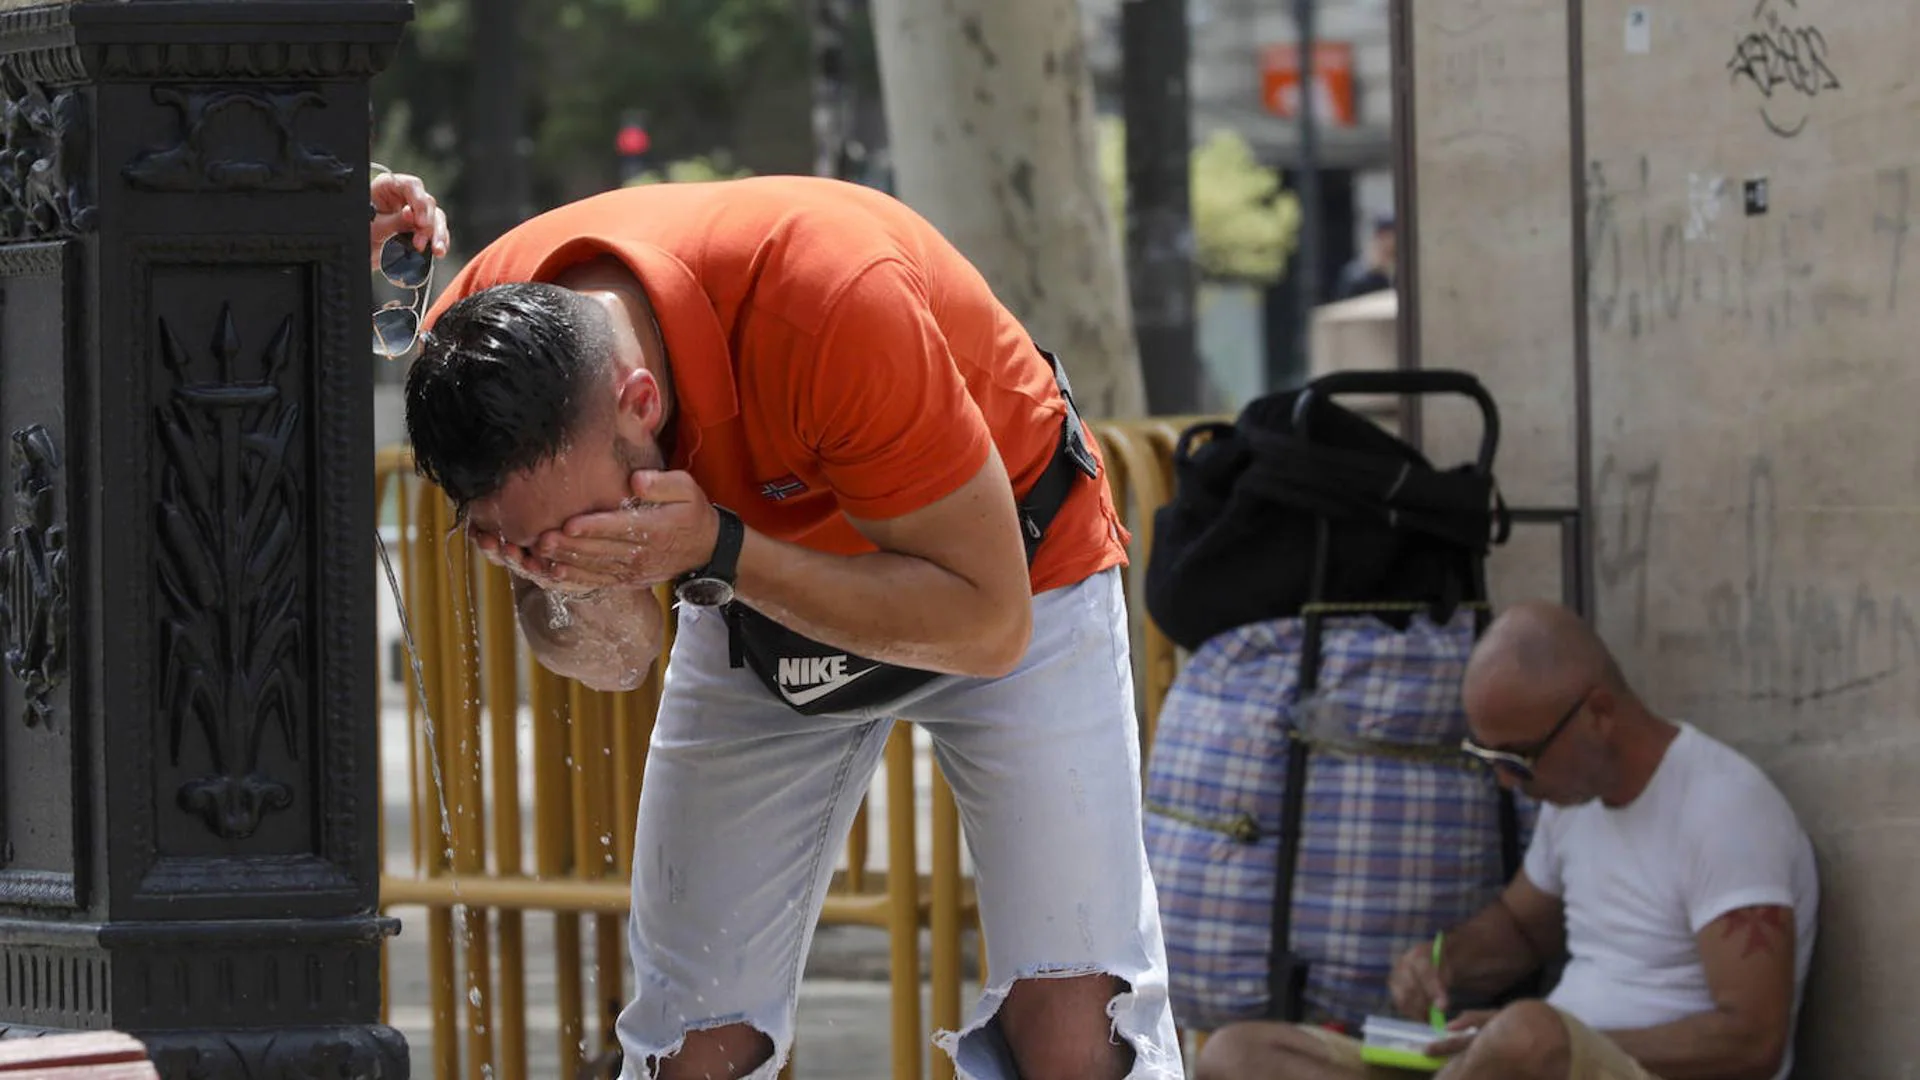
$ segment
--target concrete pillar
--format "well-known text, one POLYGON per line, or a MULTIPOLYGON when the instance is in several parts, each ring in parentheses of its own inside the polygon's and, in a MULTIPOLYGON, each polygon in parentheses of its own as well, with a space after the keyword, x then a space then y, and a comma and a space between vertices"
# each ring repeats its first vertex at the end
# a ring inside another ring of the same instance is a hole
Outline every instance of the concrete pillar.
POLYGON ((8 1035, 111 1027, 140 1036, 165 1077, 406 1077, 404 1040, 380 1024, 380 942, 394 925, 376 913, 379 870, 367 219, 368 80, 389 61, 412 6, 396 0, 124 0, 29 6, 0 2, 0 431, 7 449, 0 522, 0 1023, 8 1035))

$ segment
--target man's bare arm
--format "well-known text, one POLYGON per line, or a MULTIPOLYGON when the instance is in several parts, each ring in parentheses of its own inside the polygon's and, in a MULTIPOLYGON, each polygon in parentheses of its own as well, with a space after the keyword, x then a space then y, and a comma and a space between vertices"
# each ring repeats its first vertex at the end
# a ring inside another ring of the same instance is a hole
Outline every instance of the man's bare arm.
POLYGON ((1792 1024, 1797 934, 1792 909, 1782 906, 1756 906, 1737 909, 1717 918, 1696 936, 1715 1009, 1651 1028, 1604 1032, 1644 1067, 1665 1080, 1771 1080, 1783 1060, 1792 1024))
POLYGON ((1444 943, 1443 968, 1450 990, 1476 995, 1498 994, 1560 954, 1564 948, 1564 907, 1560 899, 1541 890, 1521 871, 1496 899, 1456 928, 1448 931, 1444 943))
POLYGON ((1011 484, 998 453, 992 451, 982 469, 953 493, 920 510, 886 521, 855 520, 853 524, 881 551, 852 557, 817 552, 749 531, 740 556, 737 591, 744 602, 795 631, 872 659, 958 675, 995 677, 1011 671, 1025 653, 1031 634, 1031 585, 1011 484))
POLYGON ((663 632, 663 619, 658 599, 651 589, 605 589, 591 595, 566 595, 547 592, 525 576, 511 575, 518 621, 535 657, 549 670, 601 691, 623 691, 638 688, 659 655, 663 632))

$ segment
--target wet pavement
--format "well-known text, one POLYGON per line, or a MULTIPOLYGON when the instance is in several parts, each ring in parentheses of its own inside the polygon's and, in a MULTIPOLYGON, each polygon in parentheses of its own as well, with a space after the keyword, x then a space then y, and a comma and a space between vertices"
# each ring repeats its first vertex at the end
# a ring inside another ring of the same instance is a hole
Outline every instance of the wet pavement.
MULTIPOLYGON (((885 932, 877 928, 832 926, 819 928, 805 971, 796 1020, 795 1074, 798 1080, 883 1080, 891 1075, 889 956, 885 932)), ((428 958, 428 919, 424 908, 402 906, 389 912, 403 923, 400 934, 389 943, 389 1021, 409 1039, 415 1078, 434 1078, 431 1038, 431 973, 428 958)), ((552 918, 538 912, 525 916, 528 1080, 560 1079, 552 918)), ((381 718, 388 872, 410 874, 405 712, 391 692, 381 718)), ((917 843, 923 874, 927 869, 931 759, 922 744, 917 771, 920 833, 917 843)), ((874 870, 885 870, 884 794, 876 783, 869 865, 874 870)), ((970 1006, 976 987, 964 987, 962 1002, 970 1006)), ((929 960, 923 934, 921 969, 925 973, 929 960)), ((922 1023, 931 1007, 923 985, 922 1023)), ((969 954, 976 946, 970 933, 962 946, 969 954)), ((586 1023, 593 1026, 597 1014, 590 1003, 586 1023)), ((585 988, 588 1003, 597 1000, 591 983, 585 988)))
MULTIPOLYGON (((833 926, 819 928, 805 969, 796 1018, 795 1075, 798 1080, 888 1080, 891 1076, 889 956, 885 931, 876 928, 833 926)), ((406 713, 402 686, 391 676, 398 631, 382 580, 381 727, 388 873, 411 874, 406 713)), ((417 907, 392 909, 403 929, 389 944, 389 1021, 409 1039, 415 1079, 434 1078, 431 1038, 431 984, 426 911, 417 907)), ((555 989, 552 917, 530 912, 524 919, 529 1067, 524 1080, 561 1080, 555 989)), ((930 807, 933 764, 925 736, 916 738, 917 855, 922 875, 930 870, 930 807)), ((869 869, 886 870, 884 770, 871 791, 869 869)), ((531 807, 530 712, 521 710, 522 807, 531 807)), ((978 987, 970 981, 962 989, 963 1016, 969 1014, 978 987)), ((586 986, 588 1027, 596 1023, 594 987, 586 986)), ((977 944, 969 932, 962 944, 970 966, 977 944)), ((929 1025, 928 991, 922 984, 922 1026, 929 1025)), ((527 812, 523 851, 531 851, 531 814, 527 812)), ((927 938, 922 934, 921 972, 929 966, 927 938)), ((923 1061, 934 1052, 929 1037, 922 1045, 923 1061)), ((963 874, 972 871, 963 849, 963 874)), ((523 1080, 498 1073, 497 1080, 523 1080)))
MULTIPOLYGON (((886 979, 887 955, 883 933, 866 928, 826 927, 819 932, 803 983, 796 1019, 795 1075, 798 1080, 884 1080, 891 1076, 890 989, 886 979)), ((402 935, 392 943, 390 1022, 409 1039, 415 1080, 434 1077, 423 913, 418 909, 399 909, 393 913, 404 921, 402 935)), ((530 918, 527 932, 529 1080, 558 1080, 558 1024, 553 1002, 550 922, 530 918)), ((922 1017, 929 1007, 923 988, 922 1017)))

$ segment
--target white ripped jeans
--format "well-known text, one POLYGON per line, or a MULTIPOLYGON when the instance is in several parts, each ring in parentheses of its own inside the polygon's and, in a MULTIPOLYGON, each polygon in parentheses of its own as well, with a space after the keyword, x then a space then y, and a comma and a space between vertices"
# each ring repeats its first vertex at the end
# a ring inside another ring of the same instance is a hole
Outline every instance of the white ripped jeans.
MULTIPOLYGON (((1131 987, 1108 1005, 1113 1031, 1136 1050, 1132 1079, 1177 1080, 1184 1075, 1169 1001, 1162 931, 1142 838, 1140 758, 1120 570, 1110 570, 1034 598, 1032 645, 1018 670, 998 680, 941 678, 896 707, 927 731, 956 798, 973 861, 991 979, 966 1029, 936 1038, 969 1080, 1013 1080, 1016 1073, 994 1016, 1016 978, 1111 974, 1131 987)), ((802 716, 775 699, 749 670, 729 668, 725 621, 718 613, 683 607, 646 769, 636 834, 630 938, 637 992, 618 1020, 627 1080, 646 1080, 690 1031, 746 1022, 772 1039, 775 1056, 751 1076, 773 1078, 790 1053, 798 984, 835 859, 881 758, 892 720, 878 715, 802 716)))

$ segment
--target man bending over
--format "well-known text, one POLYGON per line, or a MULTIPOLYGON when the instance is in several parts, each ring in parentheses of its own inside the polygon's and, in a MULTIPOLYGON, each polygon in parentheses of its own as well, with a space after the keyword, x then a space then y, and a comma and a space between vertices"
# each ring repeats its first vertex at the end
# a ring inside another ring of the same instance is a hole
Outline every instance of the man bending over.
POLYGON ((639 802, 630 938, 637 990, 618 1022, 627 1077, 773 1077, 790 1049, 796 989, 835 859, 897 715, 925 726, 957 797, 973 857, 993 979, 969 1028, 942 1040, 965 1077, 1082 1080, 1180 1077, 1157 904, 1142 841, 1138 748, 1121 577, 1126 538, 1063 377, 958 251, 900 202, 860 186, 798 176, 623 188, 540 215, 481 252, 446 290, 408 380, 407 422, 418 466, 456 501, 480 550, 514 571, 521 626, 543 665, 600 689, 636 686, 658 656, 663 629, 652 586, 675 583, 678 627, 639 802))
MULTIPOLYGON (((1496 901, 1445 935, 1438 968, 1429 943, 1401 955, 1389 980, 1394 1003, 1406 1016, 1425 1020, 1431 1004, 1447 1010, 1454 995, 1493 998, 1555 958, 1569 958, 1563 976, 1547 998, 1457 1014, 1430 1052, 1449 1059, 1440 1080, 1779 1080, 1792 1070, 1794 1032, 1816 927, 1818 888, 1812 847, 1784 797, 1759 769, 1739 753, 1691 726, 1658 717, 1633 693, 1604 645, 1576 615, 1556 604, 1528 603, 1507 611, 1491 625, 1469 661, 1462 694, 1472 737, 1464 749, 1493 767, 1503 782, 1544 803, 1522 870, 1496 901)), ((1319 1080, 1367 1075, 1356 1041, 1321 1029, 1251 1022, 1223 1029, 1209 1042, 1198 1069, 1201 1080, 1319 1080)))

